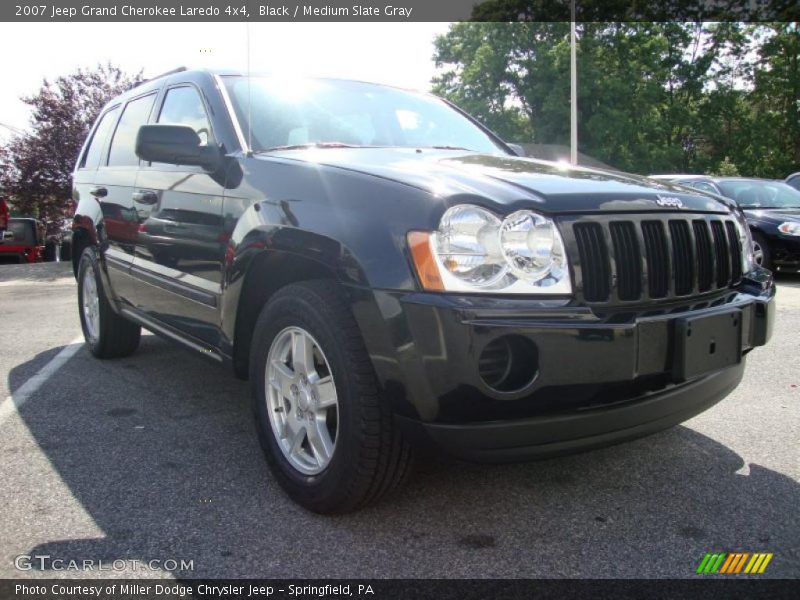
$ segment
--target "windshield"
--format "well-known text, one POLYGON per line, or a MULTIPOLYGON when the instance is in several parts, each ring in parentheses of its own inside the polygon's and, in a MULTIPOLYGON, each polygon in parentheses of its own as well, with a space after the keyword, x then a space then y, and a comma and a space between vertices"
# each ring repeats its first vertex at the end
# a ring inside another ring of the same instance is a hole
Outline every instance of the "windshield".
POLYGON ((790 186, 782 182, 746 180, 718 181, 719 186, 725 195, 735 200, 741 208, 800 208, 800 191, 796 190, 790 186))
POLYGON ((411 147, 415 148, 446 147, 498 154, 508 154, 474 123, 439 99, 432 96, 367 83, 332 80, 286 80, 274 78, 252 78, 249 85, 244 77, 225 77, 226 85, 245 137, 251 139, 252 151, 261 152, 287 147, 326 146, 411 147), (252 127, 248 135, 248 116, 252 127))

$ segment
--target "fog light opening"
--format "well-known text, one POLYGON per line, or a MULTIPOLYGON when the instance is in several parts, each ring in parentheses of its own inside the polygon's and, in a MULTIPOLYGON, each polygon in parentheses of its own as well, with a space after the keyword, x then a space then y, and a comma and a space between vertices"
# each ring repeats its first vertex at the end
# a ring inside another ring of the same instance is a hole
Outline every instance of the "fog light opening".
POLYGON ((492 390, 503 393, 509 393, 521 390, 531 384, 538 373, 538 352, 535 344, 530 340, 524 337, 516 335, 510 335, 497 338, 485 346, 479 358, 479 374, 483 382, 492 390))

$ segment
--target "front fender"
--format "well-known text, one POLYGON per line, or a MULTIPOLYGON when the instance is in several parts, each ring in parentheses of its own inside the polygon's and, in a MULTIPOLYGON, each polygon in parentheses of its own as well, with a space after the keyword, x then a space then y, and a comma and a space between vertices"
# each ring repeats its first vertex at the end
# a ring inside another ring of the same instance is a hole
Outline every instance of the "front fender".
MULTIPOLYGON (((327 275, 332 274, 338 281, 364 286, 366 279, 363 270, 347 248, 337 241, 322 235, 285 226, 263 224, 240 236, 235 232, 226 250, 223 278, 223 292, 221 302, 221 320, 224 337, 230 340, 234 339, 237 315, 245 285, 254 265, 267 261, 279 262, 289 259, 299 265, 312 265, 307 269, 308 275, 323 272, 327 275)), ((275 285, 274 277, 266 272, 263 284, 267 288, 275 285)))

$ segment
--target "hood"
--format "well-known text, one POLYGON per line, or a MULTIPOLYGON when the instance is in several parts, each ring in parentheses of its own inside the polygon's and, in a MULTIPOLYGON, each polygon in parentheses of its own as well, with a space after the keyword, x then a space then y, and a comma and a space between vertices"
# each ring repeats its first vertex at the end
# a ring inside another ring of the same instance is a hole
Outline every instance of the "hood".
POLYGON ((670 183, 618 172, 606 171, 519 157, 412 148, 313 148, 269 153, 258 157, 268 160, 277 158, 302 161, 354 171, 402 183, 425 190, 437 196, 455 198, 475 197, 514 209, 526 207, 549 213, 608 212, 729 212, 733 204, 725 199, 670 183))
POLYGON ((800 208, 784 208, 780 209, 744 209, 745 215, 750 219, 761 221, 773 222, 779 224, 788 221, 800 221, 800 208))

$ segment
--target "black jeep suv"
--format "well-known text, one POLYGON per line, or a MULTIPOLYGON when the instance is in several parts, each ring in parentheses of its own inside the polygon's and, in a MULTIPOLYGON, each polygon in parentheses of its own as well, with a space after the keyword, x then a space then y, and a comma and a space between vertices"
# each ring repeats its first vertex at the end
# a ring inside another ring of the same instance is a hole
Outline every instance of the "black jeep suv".
POLYGON ((775 294, 770 273, 751 264, 751 241, 741 211, 717 197, 632 176, 526 159, 458 108, 430 95, 353 81, 248 78, 238 74, 179 70, 139 85, 107 104, 90 134, 75 169, 74 266, 83 331, 93 355, 102 358, 126 356, 136 349, 142 327, 183 344, 251 379, 259 440, 276 477, 294 500, 319 513, 355 509, 393 489, 406 475, 414 448, 425 443, 467 459, 500 461, 578 451, 634 438, 675 425, 714 405, 739 384, 749 350, 769 340, 775 294))

